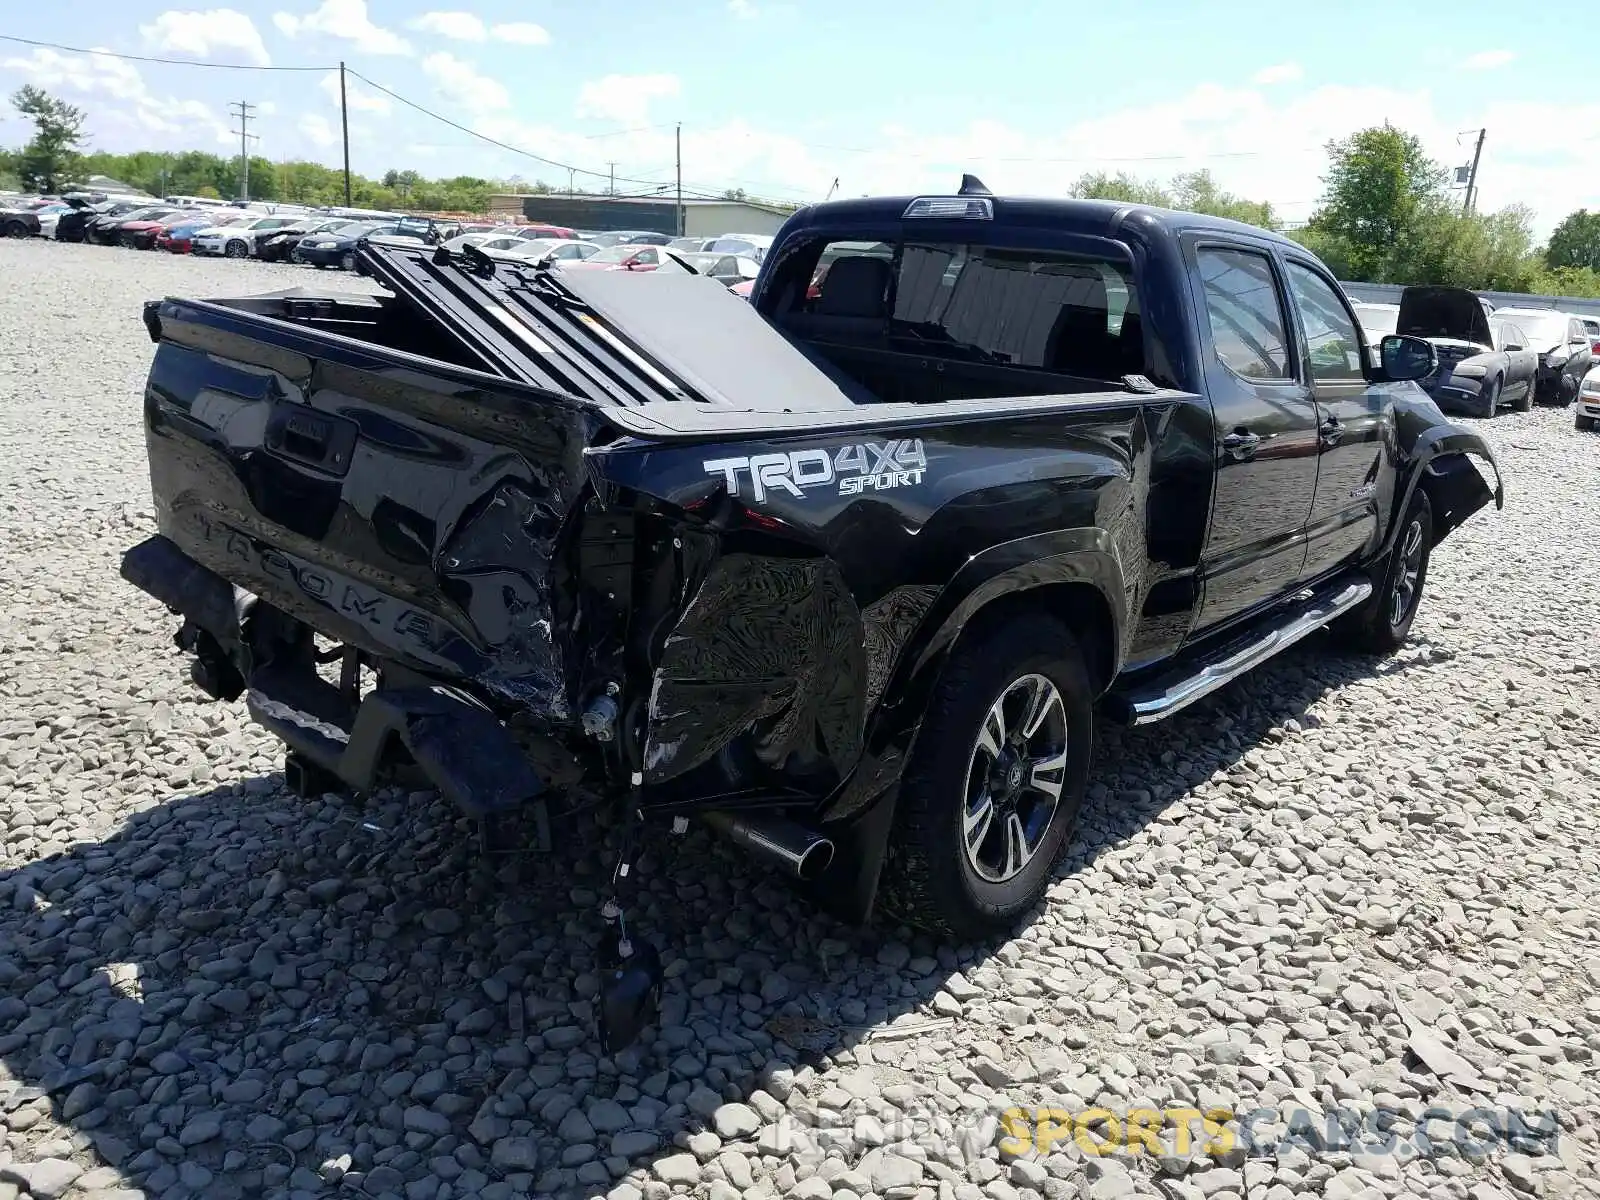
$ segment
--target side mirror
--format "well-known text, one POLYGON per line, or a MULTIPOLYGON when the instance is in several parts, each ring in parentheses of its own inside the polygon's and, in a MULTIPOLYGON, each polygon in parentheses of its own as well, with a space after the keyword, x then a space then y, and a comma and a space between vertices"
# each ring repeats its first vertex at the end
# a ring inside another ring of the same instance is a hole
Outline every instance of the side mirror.
POLYGON ((1420 338, 1403 335, 1386 335, 1380 343, 1380 359, 1384 375, 1391 381, 1421 380, 1433 373, 1437 367, 1437 351, 1430 343, 1420 338))
POLYGON ((1506 352, 1518 352, 1522 351, 1526 348, 1519 344, 1508 344, 1503 347, 1506 352))

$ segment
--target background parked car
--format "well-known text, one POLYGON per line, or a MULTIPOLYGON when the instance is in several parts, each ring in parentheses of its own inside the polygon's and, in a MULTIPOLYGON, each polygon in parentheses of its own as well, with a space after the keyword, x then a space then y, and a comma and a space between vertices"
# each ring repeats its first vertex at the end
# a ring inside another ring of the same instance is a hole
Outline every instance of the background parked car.
POLYGON ((577 232, 569 228, 543 224, 534 224, 513 227, 517 236, 529 239, 575 239, 579 237, 577 232))
POLYGON ((588 258, 564 262, 563 269, 570 270, 590 269, 601 270, 654 271, 660 266, 666 251, 661 245, 620 244, 601 248, 588 258))
POLYGON ((694 252, 672 254, 698 273, 715 279, 730 288, 739 283, 754 280, 760 271, 760 264, 747 255, 711 252, 694 252))
POLYGON ((32 208, 13 203, 0 204, 0 236, 9 237, 28 237, 37 236, 41 231, 40 218, 32 208))
POLYGON ((1406 287, 1402 293, 1393 332, 1424 339, 1436 349, 1438 364, 1436 371, 1420 382, 1441 408, 1462 408, 1476 416, 1492 417, 1501 402, 1512 401, 1523 411, 1531 407, 1538 355, 1527 347, 1527 336, 1509 318, 1491 317, 1480 299, 1468 289, 1432 285, 1406 287))
POLYGON ((146 250, 154 249, 157 237, 171 225, 180 223, 191 218, 190 210, 180 208, 160 217, 124 222, 119 228, 119 243, 128 248, 146 250))
POLYGON ((196 233, 192 239, 192 249, 195 254, 221 255, 232 258, 244 258, 252 255, 257 238, 266 233, 284 228, 298 220, 293 216, 267 216, 247 220, 234 225, 214 226, 196 233))
POLYGON ((602 248, 591 242, 573 239, 532 239, 522 241, 520 246, 508 252, 519 258, 526 258, 535 262, 548 262, 557 266, 588 259, 602 248))
POLYGON ((1600 367, 1591 367, 1582 380, 1574 406, 1574 424, 1576 429, 1590 431, 1600 428, 1600 367))
POLYGON ((1495 310, 1495 317, 1514 324, 1528 336, 1530 347, 1538 353, 1539 363, 1535 397, 1538 401, 1566 404, 1573 400, 1594 359, 1588 332, 1580 317, 1551 309, 1504 307, 1495 310))
POLYGON ((773 237, 768 235, 748 234, 726 234, 711 240, 710 244, 703 247, 707 251, 745 255, 760 263, 773 243, 773 237))
POLYGON ((85 227, 85 239, 102 245, 116 245, 119 237, 118 228, 125 221, 141 220, 149 216, 174 211, 171 207, 143 203, 127 207, 120 203, 111 206, 90 220, 85 227))
POLYGON ((42 237, 53 238, 60 216, 73 211, 72 207, 64 202, 56 202, 41 206, 33 210, 34 214, 39 220, 40 227, 39 232, 42 237))
POLYGON ((620 245, 650 245, 665 246, 673 240, 672 235, 647 231, 632 230, 628 231, 607 231, 594 233, 586 239, 604 248, 608 248, 620 245))
POLYGON ((358 223, 345 218, 307 218, 296 221, 276 231, 272 231, 257 239, 255 249, 256 256, 264 261, 290 262, 301 241, 310 236, 334 231, 358 223))
POLYGON ((247 219, 246 214, 199 212, 187 214, 184 219, 168 227, 156 237, 156 248, 175 253, 191 253, 194 236, 204 230, 220 228, 242 223, 247 219))

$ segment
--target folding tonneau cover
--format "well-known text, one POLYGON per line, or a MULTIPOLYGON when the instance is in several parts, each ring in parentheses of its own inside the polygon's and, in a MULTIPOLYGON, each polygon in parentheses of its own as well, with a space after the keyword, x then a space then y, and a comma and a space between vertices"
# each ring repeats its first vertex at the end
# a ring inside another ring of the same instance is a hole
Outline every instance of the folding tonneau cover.
POLYGON ((792 343, 718 282, 685 272, 564 271, 471 250, 463 254, 374 238, 360 251, 369 272, 421 315, 437 322, 500 375, 542 388, 606 405, 639 406, 673 401, 782 414, 848 410, 877 399, 807 349, 792 343))

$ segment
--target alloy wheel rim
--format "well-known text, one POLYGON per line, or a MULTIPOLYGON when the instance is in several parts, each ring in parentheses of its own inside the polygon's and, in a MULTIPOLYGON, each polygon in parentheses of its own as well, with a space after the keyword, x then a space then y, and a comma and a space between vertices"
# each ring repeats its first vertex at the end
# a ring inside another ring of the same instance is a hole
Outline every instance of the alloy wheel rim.
POLYGON ((979 878, 990 883, 1003 883, 1019 875, 1037 855, 1048 832, 1064 786, 1068 744, 1065 702, 1057 686, 1045 676, 1031 673, 1012 682, 988 709, 970 757, 961 818, 961 841, 970 867, 979 878))
POLYGON ((1397 628, 1409 613, 1415 601, 1421 566, 1423 534, 1421 519, 1413 519, 1406 529, 1401 544, 1400 560, 1390 601, 1390 625, 1397 628))

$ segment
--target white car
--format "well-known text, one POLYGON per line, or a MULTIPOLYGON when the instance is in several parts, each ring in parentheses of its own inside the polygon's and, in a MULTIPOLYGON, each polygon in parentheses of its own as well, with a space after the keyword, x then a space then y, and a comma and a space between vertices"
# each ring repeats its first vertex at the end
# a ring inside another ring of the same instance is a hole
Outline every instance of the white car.
POLYGON ((54 239, 57 225, 62 214, 73 211, 71 206, 63 204, 50 204, 34 210, 35 214, 40 222, 40 233, 42 237, 54 239))
POLYGON ((1590 431, 1600 428, 1600 365, 1590 369, 1585 375, 1574 403, 1574 424, 1576 429, 1590 431))
POLYGON ((552 265, 559 266, 565 263, 584 260, 599 252, 601 247, 592 242, 582 240, 558 238, 520 239, 520 245, 507 251, 512 256, 528 259, 536 263, 548 261, 552 265))
POLYGON ((290 215, 262 217, 225 226, 215 226, 197 231, 192 240, 192 253, 199 255, 218 255, 233 258, 243 258, 252 256, 258 236, 295 223, 299 218, 290 215))

